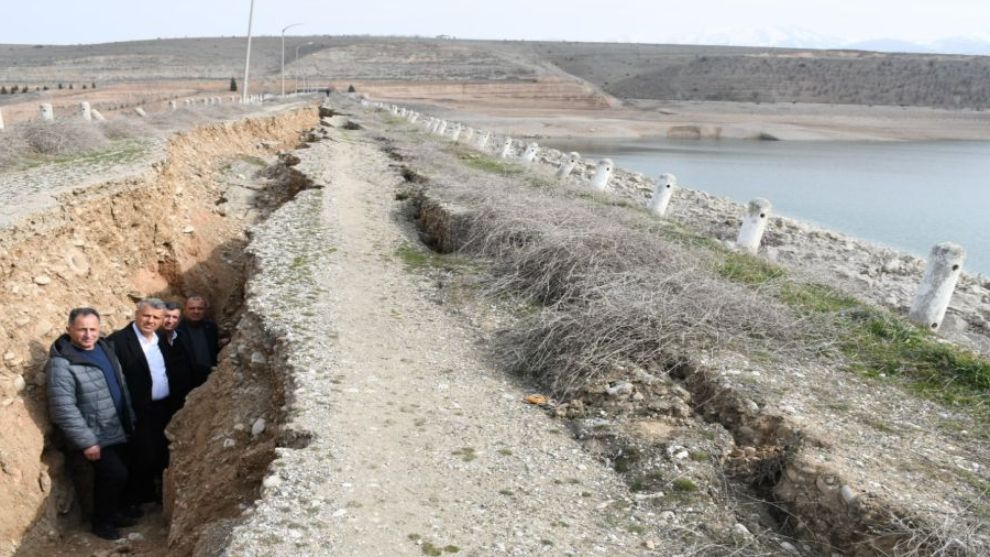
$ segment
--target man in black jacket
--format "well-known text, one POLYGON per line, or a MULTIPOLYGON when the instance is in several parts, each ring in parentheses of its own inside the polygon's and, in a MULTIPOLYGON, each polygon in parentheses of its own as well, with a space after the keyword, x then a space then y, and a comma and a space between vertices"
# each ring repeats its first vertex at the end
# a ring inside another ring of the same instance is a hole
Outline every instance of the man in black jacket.
POLYGON ((202 383, 198 378, 194 370, 194 365, 191 359, 191 349, 185 334, 181 334, 177 331, 181 318, 180 304, 166 300, 162 324, 159 335, 161 348, 164 355, 169 377, 177 378, 181 377, 183 383, 180 388, 172 388, 172 395, 176 400, 177 406, 176 411, 182 406, 188 393, 202 383))
POLYGON ((138 504, 150 501, 161 502, 161 496, 156 484, 160 485, 161 475, 168 464, 168 443, 163 431, 178 406, 177 401, 183 388, 183 378, 167 368, 165 357, 157 331, 162 324, 165 306, 164 302, 156 298, 147 298, 138 302, 134 321, 109 336, 124 372, 137 420, 131 443, 133 464, 127 493, 132 503, 138 504))
POLYGON ((99 537, 111 540, 121 538, 117 527, 133 525, 135 516, 129 516, 122 497, 128 478, 127 442, 135 421, 127 383, 118 360, 111 345, 100 338, 100 315, 93 308, 75 308, 69 314, 67 332, 57 339, 50 348, 50 357, 46 367, 49 407, 53 422, 59 427, 69 445, 91 464, 94 474, 92 532, 99 537))
POLYGON ((194 377, 193 383, 197 386, 205 382, 212 369, 217 363, 218 352, 223 341, 220 337, 219 328, 215 322, 206 318, 207 311, 209 306, 205 298, 194 294, 186 300, 182 318, 178 330, 179 337, 184 339, 184 343, 193 363, 194 377))

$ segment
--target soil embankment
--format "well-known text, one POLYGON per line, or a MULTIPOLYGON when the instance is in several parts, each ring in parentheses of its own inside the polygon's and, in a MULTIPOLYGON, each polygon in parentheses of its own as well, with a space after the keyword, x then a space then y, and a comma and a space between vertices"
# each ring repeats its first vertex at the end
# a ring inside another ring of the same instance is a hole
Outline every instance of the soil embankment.
POLYGON ((296 145, 300 132, 316 122, 316 108, 293 108, 277 114, 258 114, 236 121, 213 123, 172 137, 141 171, 73 189, 72 179, 51 181, 48 194, 55 197, 54 207, 41 212, 19 211, 0 232, 0 273, 4 286, 0 299, 5 311, 0 323, 0 352, 3 358, 0 376, 0 419, 5 425, 0 436, 0 508, 0 554, 51 554, 80 520, 79 502, 67 477, 60 439, 48 421, 43 368, 49 344, 63 331, 68 308, 90 305, 102 312, 104 333, 114 330, 129 322, 135 300, 150 294, 173 298, 200 292, 212 300, 215 317, 228 324, 241 304, 245 260, 246 227, 278 201, 251 179, 261 161, 273 158, 275 150, 296 145))

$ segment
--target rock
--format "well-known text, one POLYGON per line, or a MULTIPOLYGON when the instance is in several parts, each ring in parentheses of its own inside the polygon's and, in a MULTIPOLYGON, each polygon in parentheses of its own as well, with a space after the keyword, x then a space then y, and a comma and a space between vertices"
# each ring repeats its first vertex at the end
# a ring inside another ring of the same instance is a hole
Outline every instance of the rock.
POLYGON ((256 351, 251 354, 250 362, 254 365, 262 365, 267 363, 267 358, 261 351, 256 351))
POLYGON ((853 504, 856 500, 858 496, 854 490, 848 485, 843 485, 841 489, 840 488, 840 493, 844 501, 848 505, 853 504))
POLYGON ((18 374, 13 380, 12 384, 16 393, 22 392, 26 387, 26 383, 24 377, 18 374))
POLYGON ((227 438, 223 440, 223 445, 222 443, 223 448, 228 449, 232 448, 236 446, 236 441, 231 438, 227 438))
POLYGON ((781 548, 785 551, 792 554, 799 555, 800 553, 798 549, 792 544, 785 541, 780 543, 781 548))
POLYGON ((902 266, 900 259, 895 258, 891 258, 884 262, 881 269, 884 273, 888 273, 892 274, 901 272, 902 266))
POLYGON ((251 429, 251 433, 252 437, 256 437, 260 435, 265 431, 266 427, 266 420, 263 418, 258 418, 253 424, 251 429))
POLYGON ((16 358, 16 354, 13 352, 8 351, 4 354, 3 359, 4 361, 8 362, 12 361, 16 358))
POLYGON ((188 234, 192 234, 195 230, 193 226, 189 225, 187 225, 187 226, 183 228, 183 233, 188 234))
POLYGON ((139 542, 144 541, 144 537, 141 533, 137 532, 132 532, 127 535, 127 539, 130 541, 135 542, 139 542))
POLYGON ((741 540, 745 540, 751 538, 752 536, 751 532, 746 528, 746 526, 740 523, 736 523, 733 528, 733 537, 741 540))
POLYGON ((630 395, 634 392, 634 388, 632 384, 625 381, 621 381, 612 386, 611 386, 606 389, 606 393, 610 396, 617 396, 630 395))
POLYGON ((43 286, 51 283, 51 278, 45 275, 40 275, 33 278, 35 284, 43 286))

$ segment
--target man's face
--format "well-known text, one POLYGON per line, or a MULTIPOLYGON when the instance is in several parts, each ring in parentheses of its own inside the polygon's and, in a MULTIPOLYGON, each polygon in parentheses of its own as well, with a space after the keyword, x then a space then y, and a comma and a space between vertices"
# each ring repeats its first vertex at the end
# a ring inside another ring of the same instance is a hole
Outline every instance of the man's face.
POLYGON ((207 307, 205 300, 198 298, 193 298, 186 301, 184 311, 186 319, 191 322, 200 322, 205 318, 207 307))
POLYGON ((94 315, 79 315, 67 328, 67 332, 70 338, 72 344, 85 350, 92 350, 96 345, 98 338, 99 340, 100 320, 94 315))
POLYGON ((164 310, 160 309, 156 309, 150 306, 146 306, 137 310, 135 314, 135 323, 138 328, 145 336, 149 336, 155 332, 162 324, 164 315, 164 310))
POLYGON ((163 316, 162 329, 167 332, 175 331, 179 323, 181 314, 181 310, 177 308, 172 310, 166 309, 163 316))

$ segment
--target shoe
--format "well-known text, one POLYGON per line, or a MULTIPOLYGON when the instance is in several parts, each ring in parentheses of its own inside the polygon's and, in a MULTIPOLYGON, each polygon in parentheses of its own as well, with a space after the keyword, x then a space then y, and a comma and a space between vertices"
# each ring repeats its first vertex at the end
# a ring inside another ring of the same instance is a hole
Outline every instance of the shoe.
POLYGON ((132 505, 127 505, 123 507, 119 510, 119 514, 124 517, 131 519, 139 519, 143 517, 144 513, 139 505, 134 504, 132 505))
POLYGON ((120 532, 111 524, 102 523, 98 524, 94 524, 92 528, 92 533, 98 537, 107 540, 117 540, 121 538, 120 532))
POLYGON ((136 525, 139 519, 126 516, 122 514, 116 514, 111 519, 113 526, 120 527, 130 527, 136 525))

